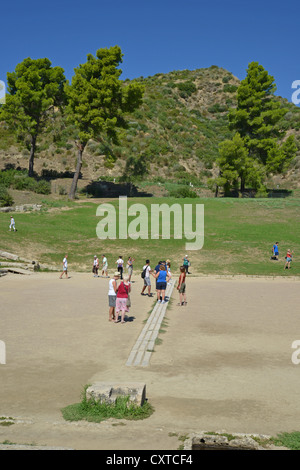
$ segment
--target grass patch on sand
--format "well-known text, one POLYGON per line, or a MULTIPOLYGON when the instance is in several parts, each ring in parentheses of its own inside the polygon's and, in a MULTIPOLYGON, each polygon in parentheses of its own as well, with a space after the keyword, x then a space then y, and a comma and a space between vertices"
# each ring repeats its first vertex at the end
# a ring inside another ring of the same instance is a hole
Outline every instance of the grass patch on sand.
POLYGON ((129 402, 129 397, 117 397, 117 398, 114 404, 110 404, 94 400, 93 399, 87 400, 86 395, 86 387, 82 395, 82 399, 80 403, 73 404, 61 409, 63 417, 66 421, 79 421, 83 420, 91 422, 100 423, 100 422, 110 418, 132 420, 140 420, 148 418, 154 411, 153 407, 146 401, 141 407, 129 402))
POLYGON ((272 443, 276 445, 277 446, 281 446, 286 447, 292 450, 300 450, 300 432, 298 431, 297 431, 289 433, 285 432, 277 435, 276 437, 272 437, 271 439, 272 443))

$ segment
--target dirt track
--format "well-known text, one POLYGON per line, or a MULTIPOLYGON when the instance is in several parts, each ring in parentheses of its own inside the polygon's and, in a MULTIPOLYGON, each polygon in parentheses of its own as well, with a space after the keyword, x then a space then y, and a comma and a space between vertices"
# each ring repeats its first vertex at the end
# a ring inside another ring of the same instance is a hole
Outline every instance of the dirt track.
POLYGON ((160 336, 162 343, 156 346, 148 367, 127 367, 125 363, 152 306, 154 300, 140 295, 142 281, 137 275, 134 279, 130 320, 123 325, 108 323, 107 291, 109 281, 86 274, 70 273, 71 279, 58 280, 58 275, 45 273, 27 276, 9 275, 0 279, 1 316, 0 321, 0 339, 6 343, 6 365, 0 364, 0 416, 11 416, 16 423, 8 427, 0 426, 0 443, 6 440, 20 444, 34 444, 77 449, 135 450, 166 450, 177 449, 181 443, 177 437, 204 430, 275 435, 279 432, 299 430, 300 414, 299 390, 300 386, 300 366, 292 363, 292 342, 300 338, 300 283, 295 280, 188 278, 188 307, 178 307, 176 288, 173 293, 173 300, 167 311, 167 326, 160 336), (112 420, 100 424, 64 422, 60 411, 63 406, 80 401, 83 385, 97 381, 137 381, 146 383, 147 397, 156 410, 148 420, 133 422, 112 420))

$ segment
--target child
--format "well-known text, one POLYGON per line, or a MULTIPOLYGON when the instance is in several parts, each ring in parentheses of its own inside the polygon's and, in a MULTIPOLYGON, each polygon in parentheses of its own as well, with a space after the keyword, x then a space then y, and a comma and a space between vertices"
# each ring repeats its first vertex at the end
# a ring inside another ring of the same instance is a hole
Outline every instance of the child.
POLYGON ((294 253, 290 251, 290 248, 287 252, 286 257, 286 262, 284 267, 284 271, 287 267, 287 269, 290 269, 290 264, 292 260, 292 253, 294 253))
POLYGON ((185 281, 186 277, 186 268, 183 266, 181 266, 180 269, 180 274, 178 283, 177 288, 179 292, 179 295, 180 303, 176 305, 182 306, 187 304, 186 295, 186 285, 185 281))

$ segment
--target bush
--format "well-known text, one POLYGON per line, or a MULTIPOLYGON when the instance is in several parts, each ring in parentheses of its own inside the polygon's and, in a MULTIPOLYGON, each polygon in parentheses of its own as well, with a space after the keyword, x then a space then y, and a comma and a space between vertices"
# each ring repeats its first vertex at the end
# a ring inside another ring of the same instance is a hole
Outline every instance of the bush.
POLYGON ((190 188, 186 186, 182 186, 177 189, 170 191, 169 195, 170 197, 181 198, 196 198, 197 196, 197 195, 193 190, 189 189, 190 188))
POLYGON ((0 185, 7 188, 11 187, 18 190, 27 190, 32 191, 36 193, 43 194, 51 194, 51 186, 49 182, 42 179, 38 181, 33 178, 29 177, 26 171, 21 171, 13 169, 6 170, 0 171, 0 185))
POLYGON ((179 93, 182 98, 187 98, 193 94, 197 89, 196 85, 192 82, 191 81, 187 81, 187 82, 180 83, 177 85, 180 93, 179 93))
POLYGON ((226 92, 232 93, 236 92, 236 91, 238 87, 234 85, 226 84, 225 86, 224 84, 223 91, 226 92))
POLYGON ((0 185, 0 207, 3 207, 12 206, 14 202, 12 197, 9 193, 6 187, 2 185, 0 185))
POLYGON ((41 180, 37 182, 35 182, 35 183, 33 191, 39 194, 43 194, 46 195, 51 193, 51 186, 49 182, 45 180, 41 180))

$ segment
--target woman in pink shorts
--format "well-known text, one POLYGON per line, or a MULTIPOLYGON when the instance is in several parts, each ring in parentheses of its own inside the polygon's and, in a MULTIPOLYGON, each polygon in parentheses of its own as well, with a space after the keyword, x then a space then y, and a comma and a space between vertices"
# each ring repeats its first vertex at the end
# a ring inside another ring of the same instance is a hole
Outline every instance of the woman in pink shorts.
POLYGON ((117 323, 118 322, 119 312, 121 312, 121 323, 125 323, 125 313, 129 313, 129 295, 131 290, 131 286, 129 280, 129 276, 125 276, 123 283, 122 281, 118 287, 116 302, 116 314, 115 323, 117 323))

